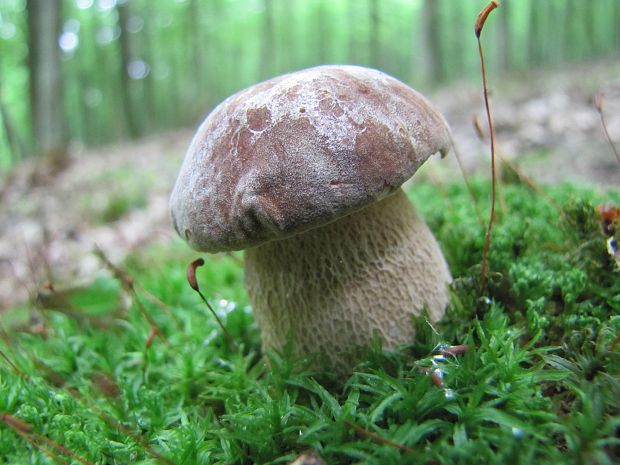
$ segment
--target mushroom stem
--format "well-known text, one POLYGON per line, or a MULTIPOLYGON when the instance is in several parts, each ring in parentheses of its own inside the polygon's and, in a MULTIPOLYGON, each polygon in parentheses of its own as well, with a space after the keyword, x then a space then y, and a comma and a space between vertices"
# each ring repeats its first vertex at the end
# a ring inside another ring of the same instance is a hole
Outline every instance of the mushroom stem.
POLYGON ((394 194, 361 210, 324 226, 310 230, 287 239, 269 242, 245 251, 245 283, 262 336, 263 348, 282 352, 289 342, 296 355, 320 355, 331 369, 339 373, 349 372, 358 359, 361 348, 369 346, 376 335, 382 339, 384 349, 391 350, 414 339, 414 328, 411 318, 426 309, 432 322, 442 318, 449 300, 448 286, 451 276, 439 245, 402 190, 398 189, 394 194))

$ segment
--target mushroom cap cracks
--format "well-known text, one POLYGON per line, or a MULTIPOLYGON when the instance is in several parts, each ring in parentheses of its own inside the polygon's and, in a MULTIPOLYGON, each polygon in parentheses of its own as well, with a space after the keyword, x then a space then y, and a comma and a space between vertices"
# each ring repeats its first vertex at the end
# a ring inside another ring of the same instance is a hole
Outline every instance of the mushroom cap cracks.
POLYGON ((410 178, 430 155, 449 151, 450 135, 446 122, 424 97, 401 82, 377 70, 354 66, 320 66, 281 76, 258 84, 229 97, 211 112, 196 133, 184 160, 170 200, 172 220, 177 231, 195 249, 210 252, 245 249, 275 239, 280 239, 333 221, 390 194, 410 178))

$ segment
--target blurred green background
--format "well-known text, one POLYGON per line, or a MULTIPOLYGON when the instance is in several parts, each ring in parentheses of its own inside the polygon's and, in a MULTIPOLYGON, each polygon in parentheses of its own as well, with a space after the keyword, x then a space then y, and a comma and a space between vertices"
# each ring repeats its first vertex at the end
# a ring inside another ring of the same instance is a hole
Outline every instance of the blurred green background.
MULTIPOLYGON (((92 145, 141 136, 176 127, 196 125, 202 115, 228 95, 255 82, 289 71, 324 63, 353 63, 379 68, 423 90, 452 81, 479 79, 479 65, 472 22, 487 0, 1 0, 0 11, 0 171, 31 155, 62 156, 71 141, 92 145)), ((617 53, 620 48, 620 0, 505 0, 482 34, 491 72, 513 72, 538 67, 551 67, 617 53)))

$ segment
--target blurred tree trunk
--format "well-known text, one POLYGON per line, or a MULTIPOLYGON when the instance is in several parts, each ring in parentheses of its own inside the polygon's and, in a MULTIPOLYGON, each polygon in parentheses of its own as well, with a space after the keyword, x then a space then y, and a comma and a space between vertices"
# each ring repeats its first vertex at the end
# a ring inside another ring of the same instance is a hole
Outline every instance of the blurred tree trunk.
MULTIPOLYGON (((237 69, 240 65, 238 57, 233 51, 233 45, 224 39, 222 33, 212 33, 208 35, 208 42, 204 48, 205 55, 207 56, 207 62, 213 63, 217 62, 219 66, 208 66, 205 71, 206 85, 211 90, 205 97, 203 103, 205 104, 201 110, 201 113, 211 105, 219 103, 220 98, 229 92, 227 86, 230 82, 230 78, 224 78, 232 74, 232 69, 237 69)), ((226 14, 226 4, 220 0, 210 0, 205 6, 207 20, 211 30, 212 25, 221 23, 226 14)))
POLYGON ((122 102, 126 124, 127 133, 130 138, 137 138, 140 134, 138 123, 132 102, 131 81, 129 73, 129 69, 132 59, 131 43, 128 26, 130 15, 129 2, 116 4, 118 16, 118 23, 120 30, 120 36, 118 42, 120 48, 121 64, 121 75, 120 86, 122 102))
POLYGON ((440 0, 424 0, 424 5, 420 16, 422 23, 422 39, 423 47, 421 48, 423 55, 423 62, 424 74, 434 82, 438 82, 444 80, 443 66, 442 68, 443 60, 441 49, 440 37, 442 29, 440 22, 440 0))
POLYGON ((575 6, 572 0, 567 0, 565 18, 563 44, 563 51, 562 53, 564 58, 569 60, 574 58, 576 55, 574 48, 576 44, 574 44, 574 27, 575 20, 574 16, 575 12, 575 6))
POLYGON ((283 40, 285 41, 283 56, 284 67, 287 69, 295 69, 297 61, 298 62, 296 33, 296 7, 298 3, 288 0, 283 0, 281 3, 284 21, 284 28, 285 32, 283 40))
POLYGON ((528 35, 528 52, 530 65, 537 66, 544 64, 546 53, 546 49, 548 45, 546 40, 545 21, 548 4, 547 2, 537 2, 537 3, 530 4, 529 18, 530 17, 529 23, 530 31, 528 35))
POLYGON ((192 85, 192 110, 188 116, 193 120, 201 114, 204 104, 207 99, 205 93, 208 88, 205 82, 205 59, 207 44, 203 36, 201 26, 201 19, 202 15, 201 4, 200 0, 190 0, 188 9, 189 17, 189 28, 191 44, 190 48, 192 60, 191 65, 191 73, 193 77, 191 81, 192 85))
MULTIPOLYGON (((146 74, 140 81, 142 88, 142 99, 139 106, 141 108, 139 121, 141 122, 140 129, 141 135, 148 131, 152 131, 153 127, 157 125, 157 117, 154 104, 155 100, 155 93, 153 77, 151 70, 155 57, 152 51, 151 42, 152 37, 151 26, 152 22, 146 18, 139 40, 141 48, 138 56, 145 62, 147 67, 146 74)), ((196 80, 199 72, 192 68, 196 80)), ((192 100, 195 106, 197 99, 195 93, 192 100)))
POLYGON ((446 51, 441 53, 441 44, 436 45, 440 50, 440 57, 442 61, 439 65, 441 68, 441 77, 446 80, 460 75, 465 67, 465 54, 462 49, 463 39, 471 34, 470 24, 462 20, 467 17, 467 12, 464 6, 464 2, 448 2, 447 14, 442 18, 438 11, 439 16, 436 21, 437 25, 443 22, 443 26, 438 26, 442 29, 441 38, 445 45, 442 49, 446 51), (444 26, 449 23, 449 27, 444 26))
POLYGON ((369 7, 369 35, 368 39, 369 43, 369 61, 370 65, 377 68, 381 68, 380 39, 380 25, 379 4, 379 0, 369 0, 368 9, 369 7))
POLYGON ((350 63, 359 63, 359 53, 358 55, 359 44, 357 38, 357 23, 358 19, 356 14, 357 10, 358 0, 347 0, 347 25, 348 29, 347 34, 347 56, 350 63))
POLYGON ((27 2, 30 87, 30 106, 35 148, 37 154, 59 161, 66 158, 67 152, 68 139, 63 100, 62 68, 58 43, 61 28, 62 12, 62 0, 28 0, 27 2))
POLYGON ((262 37, 262 45, 259 66, 259 78, 263 80, 269 77, 273 72, 274 36, 273 5, 273 0, 263 0, 264 14, 262 37))
POLYGON ((615 30, 615 43, 620 50, 620 2, 616 2, 615 5, 614 17, 614 21, 616 25, 615 30))
POLYGON ((198 88, 203 87, 204 59, 205 43, 201 33, 201 27, 200 23, 201 15, 200 2, 197 0, 190 0, 188 12, 189 12, 189 26, 192 43, 191 51, 192 59, 192 73, 198 88))
POLYGON ((332 43, 330 41, 330 33, 328 21, 329 21, 329 14, 326 10, 325 1, 319 1, 317 7, 315 23, 317 26, 318 41, 317 48, 318 56, 317 58, 319 63, 326 63, 329 55, 329 50, 332 43))
POLYGON ((12 162, 22 159, 24 155, 23 145, 15 129, 10 113, 4 103, 2 91, 2 84, 0 81, 0 119, 2 120, 4 131, 8 145, 11 151, 12 162))
POLYGON ((510 2, 502 2, 500 10, 499 25, 499 45, 498 49, 501 54, 500 59, 501 68, 505 71, 511 69, 513 66, 511 47, 510 8, 510 2))
POLYGON ((596 2, 592 2, 592 4, 581 8, 580 15, 582 18, 585 35, 584 37, 586 56, 590 57, 592 56, 596 56, 597 46, 595 30, 597 26, 595 14, 596 2))

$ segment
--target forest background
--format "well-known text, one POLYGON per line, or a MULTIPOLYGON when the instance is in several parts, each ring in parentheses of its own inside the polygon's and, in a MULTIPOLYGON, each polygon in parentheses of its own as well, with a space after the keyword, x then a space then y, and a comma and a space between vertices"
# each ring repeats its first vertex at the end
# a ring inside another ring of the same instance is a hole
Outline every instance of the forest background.
MULTIPOLYGON (((479 79, 479 65, 473 31, 465 30, 464 17, 474 18, 485 2, 472 0, 60 0, 3 0, 0 4, 0 171, 33 154, 62 158, 71 143, 94 145, 156 133, 172 128, 194 126, 209 109, 230 94, 253 83, 285 72, 325 63, 352 63, 379 68, 424 91, 453 81, 479 79)), ((488 64, 491 72, 516 72, 615 55, 620 49, 620 2, 616 0, 506 0, 486 29, 488 64)))

